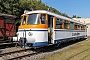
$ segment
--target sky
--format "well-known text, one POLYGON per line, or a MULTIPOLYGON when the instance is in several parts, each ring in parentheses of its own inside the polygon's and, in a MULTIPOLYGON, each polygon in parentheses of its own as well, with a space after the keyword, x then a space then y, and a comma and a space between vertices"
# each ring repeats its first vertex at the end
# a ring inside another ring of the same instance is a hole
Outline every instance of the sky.
POLYGON ((42 2, 49 6, 54 8, 58 10, 60 12, 65 13, 69 16, 72 17, 74 15, 79 16, 83 18, 90 18, 90 0, 42 0, 42 2))

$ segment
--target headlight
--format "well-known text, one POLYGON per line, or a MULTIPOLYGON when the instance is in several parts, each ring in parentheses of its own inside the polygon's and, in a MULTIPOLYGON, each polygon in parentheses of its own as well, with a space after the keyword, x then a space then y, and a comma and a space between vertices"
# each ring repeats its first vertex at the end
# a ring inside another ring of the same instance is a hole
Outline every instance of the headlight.
POLYGON ((19 34, 20 33, 16 33, 17 37, 19 34))
POLYGON ((30 32, 27 34, 30 36, 34 35, 30 32))

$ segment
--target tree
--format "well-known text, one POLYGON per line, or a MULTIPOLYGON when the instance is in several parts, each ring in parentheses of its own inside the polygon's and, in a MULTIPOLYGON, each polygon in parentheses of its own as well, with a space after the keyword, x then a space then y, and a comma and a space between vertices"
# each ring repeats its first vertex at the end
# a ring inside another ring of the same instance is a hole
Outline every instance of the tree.
POLYGON ((63 16, 68 17, 69 17, 67 14, 59 12, 59 11, 52 7, 50 7, 46 5, 40 0, 0 0, 0 13, 11 14, 12 15, 16 15, 18 20, 19 18, 20 20, 20 16, 24 13, 24 10, 48 10, 49 7, 50 9, 50 11, 63 16))
POLYGON ((72 18, 76 18, 76 15, 73 15, 72 18))
POLYGON ((81 18, 79 15, 77 18, 81 18))

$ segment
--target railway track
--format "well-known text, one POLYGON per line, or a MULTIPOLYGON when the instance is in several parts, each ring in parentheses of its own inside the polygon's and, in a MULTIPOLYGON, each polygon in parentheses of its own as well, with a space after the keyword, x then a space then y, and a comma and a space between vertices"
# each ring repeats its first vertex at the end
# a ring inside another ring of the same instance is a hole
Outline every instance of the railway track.
MULTIPOLYGON (((29 57, 40 54, 48 52, 52 52, 56 50, 61 49, 65 47, 69 47, 68 46, 73 44, 78 42, 76 41, 77 42, 72 43, 74 42, 71 42, 67 44, 66 43, 62 44, 59 46, 58 47, 54 46, 48 46, 34 49, 30 48, 23 49, 19 47, 17 48, 18 47, 14 48, 15 50, 16 51, 10 51, 3 53, 0 54, 0 60, 20 60, 24 58, 29 57), (16 50, 16 49, 17 49, 18 50, 16 50)), ((85 59, 87 57, 82 58, 85 59)), ((88 50, 88 49, 87 48, 87 50, 88 50)), ((78 55, 78 54, 77 53, 77 55, 78 55)))
POLYGON ((26 54, 21 56, 8 59, 6 60, 16 60, 26 57, 31 57, 29 56, 40 54, 42 52, 35 52, 37 53, 32 53, 26 54))
MULTIPOLYGON (((1 49, 12 47, 16 47, 14 46, 18 43, 16 42, 12 43, 0 43, 0 49, 1 49)), ((17 46, 18 46, 18 45, 17 44, 17 46)))
POLYGON ((19 59, 26 57, 30 57, 30 56, 42 53, 43 52, 34 52, 30 50, 30 48, 26 49, 25 49, 14 51, 5 53, 1 53, 0 56, 0 60, 19 60, 17 59, 21 60, 19 59), (15 57, 15 55, 16 55, 16 56, 15 57), (8 58, 5 58, 6 57, 8 58))

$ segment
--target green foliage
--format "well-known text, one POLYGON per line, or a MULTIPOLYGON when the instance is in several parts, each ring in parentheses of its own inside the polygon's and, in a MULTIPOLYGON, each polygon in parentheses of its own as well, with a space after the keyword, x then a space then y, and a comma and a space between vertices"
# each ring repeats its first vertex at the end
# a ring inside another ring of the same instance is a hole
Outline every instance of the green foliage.
POLYGON ((10 14, 14 15, 19 16, 20 12, 19 5, 19 0, 0 0, 0 5, 1 3, 0 8, 0 13, 10 14))
POLYGON ((79 16, 73 15, 72 18, 82 18, 79 16))
POLYGON ((76 18, 76 14, 75 16, 74 14, 72 18, 76 18))
POLYGON ((71 18, 65 13, 61 13, 61 15, 66 17, 71 18))
POLYGON ((79 15, 77 18, 81 18, 79 15))
POLYGON ((50 7, 46 5, 40 0, 0 0, 0 13, 11 14, 12 15, 16 15, 18 19, 19 18, 21 18, 19 17, 23 14, 24 10, 48 10, 49 7, 50 9, 50 11, 55 13, 58 14, 63 15, 61 16, 69 17, 67 14, 59 12, 59 11, 54 8, 50 7))

